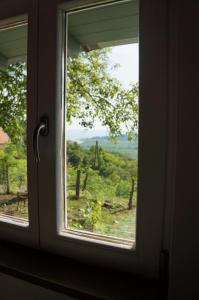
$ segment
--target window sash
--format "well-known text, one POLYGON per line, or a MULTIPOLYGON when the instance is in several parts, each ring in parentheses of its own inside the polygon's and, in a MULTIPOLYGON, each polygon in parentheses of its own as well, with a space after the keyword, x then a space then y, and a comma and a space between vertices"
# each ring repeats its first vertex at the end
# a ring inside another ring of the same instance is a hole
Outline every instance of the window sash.
POLYGON ((85 5, 95 4, 95 1, 51 1, 45 0, 41 2, 39 15, 40 25, 39 48, 38 101, 38 115, 47 114, 50 120, 50 130, 49 135, 45 140, 41 140, 40 146, 42 158, 38 168, 39 174, 39 199, 41 248, 49 251, 95 263, 139 273, 147 274, 154 277, 158 276, 160 250, 161 248, 164 202, 166 147, 166 117, 167 113, 166 98, 166 35, 164 34, 166 26, 166 1, 162 2, 155 0, 150 1, 150 5, 146 0, 140 0, 140 36, 139 40, 140 54, 140 107, 139 118, 140 122, 139 159, 138 205, 137 210, 137 231, 136 250, 128 250, 85 240, 76 239, 70 236, 60 235, 60 231, 64 226, 63 205, 64 201, 63 188, 63 168, 64 138, 63 99, 64 95, 62 87, 63 80, 64 36, 64 21, 65 10, 81 7, 85 5), (50 32, 49 36, 46 32, 50 32))
POLYGON ((22 16, 27 18, 28 22, 28 36, 27 59, 27 76, 28 80, 27 85, 27 158, 28 194, 29 218, 29 223, 18 218, 4 216, 0 218, 0 238, 37 247, 39 242, 38 239, 38 212, 37 189, 37 169, 34 161, 32 149, 32 136, 37 116, 37 89, 36 85, 37 79, 37 10, 37 1, 32 0, 28 2, 24 0, 10 0, 9 2, 5 1, 0 3, 0 22, 5 22, 9 19, 13 19, 13 22, 22 16))
MULTIPOLYGON (((87 0, 66 1, 58 0, 46 0, 40 1, 40 8, 38 13, 37 0, 11 0, 0 3, 0 20, 27 14, 29 26, 28 39, 28 113, 29 117, 28 130, 29 221, 31 225, 27 227, 0 221, 0 237, 12 241, 38 247, 40 234, 40 244, 42 249, 67 256, 83 260, 154 277, 158 277, 160 251, 162 244, 162 232, 164 205, 167 125, 166 60, 166 0, 162 2, 155 0, 150 1, 140 0, 140 42, 140 108, 139 117, 140 121, 139 160, 139 170, 137 219, 136 250, 131 250, 98 243, 85 239, 81 240, 64 234, 59 234, 64 225, 63 194, 63 137, 64 133, 63 106, 63 88, 64 28, 64 20, 65 11, 75 8, 82 8, 87 5, 99 4, 99 1, 87 0), (32 137, 37 118, 46 113, 50 120, 50 129, 49 136, 44 139, 40 139, 40 147, 41 161, 38 166, 35 164, 32 147, 32 137), (38 21, 39 23, 39 36, 38 33, 38 21)), ((111 2, 107 0, 101 3, 111 2)))

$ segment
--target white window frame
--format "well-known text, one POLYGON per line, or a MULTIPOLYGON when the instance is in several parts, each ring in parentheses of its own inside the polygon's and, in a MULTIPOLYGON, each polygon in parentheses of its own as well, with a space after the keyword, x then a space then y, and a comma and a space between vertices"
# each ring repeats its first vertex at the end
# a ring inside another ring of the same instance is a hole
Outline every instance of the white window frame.
POLYGON ((16 17, 24 14, 28 15, 28 133, 28 169, 29 217, 29 226, 22 226, 14 222, 9 222, 9 218, 0 219, 0 238, 27 245, 87 262, 150 276, 158 278, 160 253, 163 242, 163 226, 164 218, 166 169, 167 157, 166 149, 167 141, 167 43, 166 39, 167 9, 166 0, 140 0, 140 24, 139 28, 140 67, 140 83, 139 142, 139 162, 137 217, 136 248, 132 249, 117 247, 110 243, 100 243, 88 238, 79 238, 59 233, 64 226, 63 209, 64 200, 63 187, 64 129, 63 108, 64 98, 63 87, 64 35, 65 25, 63 17, 66 11, 96 4, 122 1, 72 0, 40 0, 38 6, 38 0, 5 0, 0 2, 0 21, 16 17), (41 162, 37 165, 34 160, 32 140, 33 132, 38 120, 43 114, 48 114, 50 128, 48 136, 39 140, 41 162))
POLYGON ((28 171, 27 169, 28 180, 28 198, 29 222, 20 221, 20 218, 14 218, 0 215, 0 238, 34 247, 38 247, 39 243, 38 219, 37 182, 37 167, 34 161, 32 142, 33 131, 37 120, 37 34, 37 1, 31 0, 32 1, 20 0, 10 0, 8 1, 0 1, 0 24, 2 23, 6 24, 22 18, 27 19, 28 25, 28 37, 27 58, 28 72, 27 76, 28 80, 27 87, 27 157, 28 171))
POLYGON ((166 66, 167 62, 166 45, 166 1, 152 0, 140 0, 140 28, 139 32, 140 62, 140 83, 139 142, 139 163, 137 218, 136 250, 124 249, 110 245, 97 243, 86 238, 82 239, 60 234, 60 228, 63 228, 63 159, 64 155, 63 140, 63 61, 64 57, 63 48, 64 38, 63 40, 64 29, 63 16, 66 10, 102 3, 106 3, 111 1, 81 1, 44 0, 40 2, 39 21, 39 61, 38 84, 38 115, 48 114, 50 122, 50 129, 49 136, 40 141, 41 162, 38 167, 39 183, 40 241, 42 249, 70 257, 93 263, 142 274, 158 278, 160 252, 162 247, 163 231, 166 171, 167 115, 167 71, 166 66))

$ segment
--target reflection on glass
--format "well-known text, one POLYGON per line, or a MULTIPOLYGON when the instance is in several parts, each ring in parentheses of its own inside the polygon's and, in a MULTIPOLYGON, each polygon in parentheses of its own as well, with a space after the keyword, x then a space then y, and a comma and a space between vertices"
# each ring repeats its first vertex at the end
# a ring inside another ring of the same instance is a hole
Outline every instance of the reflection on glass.
POLYGON ((97 234, 99 238, 115 237, 121 239, 135 240, 136 207, 137 191, 137 161, 138 139, 138 8, 133 1, 126 3, 99 7, 68 14, 67 68, 66 97, 66 127, 67 143, 66 155, 67 159, 66 176, 66 229, 97 234))
POLYGON ((25 20, 21 20, 15 23, 13 23, 9 22, 0 23, 0 215, 8 216, 13 218, 28 219, 28 202, 27 179, 27 147, 26 143, 27 109, 27 86, 27 69, 26 65, 27 45, 27 23, 25 20))

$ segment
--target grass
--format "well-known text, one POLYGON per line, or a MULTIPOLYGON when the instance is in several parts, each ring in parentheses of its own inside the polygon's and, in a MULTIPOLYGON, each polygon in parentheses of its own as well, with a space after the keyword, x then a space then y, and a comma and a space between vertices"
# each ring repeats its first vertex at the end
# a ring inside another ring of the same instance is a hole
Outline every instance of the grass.
POLYGON ((133 210, 129 211, 128 210, 117 216, 117 221, 111 226, 109 231, 109 235, 114 236, 121 237, 127 239, 135 240, 136 222, 136 209, 134 208, 133 210))
MULTIPOLYGON (((128 199, 124 198, 114 197, 111 201, 107 200, 104 203, 101 208, 101 213, 99 225, 96 229, 92 230, 96 233, 104 234, 115 237, 128 239, 135 240, 136 216, 136 210, 135 205, 132 210, 128 210, 128 199)), ((18 217, 24 219, 28 219, 28 205, 27 201, 23 202, 23 201, 17 202, 17 195, 13 194, 5 195, 7 194, 0 194, 0 213, 7 216, 11 216, 18 217)), ((75 225, 80 217, 82 213, 82 209, 85 209, 86 203, 90 200, 83 196, 78 200, 75 200, 73 195, 74 191, 70 191, 67 209, 68 213, 67 217, 68 227, 74 229, 78 229, 75 225)), ((86 230, 85 228, 80 230, 86 230)))
MULTIPOLYGON (((131 239, 134 240, 135 238, 135 234, 136 210, 135 205, 132 210, 128 210, 128 198, 123 198, 115 197, 109 201, 105 201, 105 204, 102 206, 100 219, 99 226, 93 230, 93 232, 107 235, 119 238, 131 239)), ((68 227, 72 229, 77 229, 75 225, 82 216, 82 210, 84 210, 86 206, 87 201, 90 200, 80 196, 80 200, 75 200, 73 196, 71 191, 68 198, 68 205, 67 209, 68 213, 68 227)), ((86 230, 85 228, 81 228, 81 230, 86 230)))
POLYGON ((5 215, 7 216, 11 216, 18 217, 24 219, 28 219, 28 204, 27 199, 25 202, 21 201, 18 202, 16 194, 0 194, 0 213, 5 215))

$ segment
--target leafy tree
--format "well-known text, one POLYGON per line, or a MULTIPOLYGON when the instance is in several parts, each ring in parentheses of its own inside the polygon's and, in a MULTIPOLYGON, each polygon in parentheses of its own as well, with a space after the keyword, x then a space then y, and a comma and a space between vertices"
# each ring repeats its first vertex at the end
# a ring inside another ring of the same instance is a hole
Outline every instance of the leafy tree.
MULTIPOLYGON (((66 97, 67 111, 67 122, 78 121, 81 126, 88 128, 93 128, 96 120, 100 121, 102 125, 108 128, 110 136, 115 139, 126 131, 130 140, 137 129, 138 105, 138 84, 133 85, 127 89, 124 89, 120 82, 111 76, 111 69, 116 67, 109 64, 109 55, 110 49, 103 49, 101 50, 95 50, 88 53, 83 52, 76 58, 68 58, 67 67, 66 97)), ((6 171, 7 177, 7 193, 11 191, 10 184, 13 181, 9 178, 15 178, 20 177, 20 186, 22 181, 25 183, 25 175, 26 162, 24 161, 26 148, 27 93, 27 75, 25 63, 10 64, 5 71, 0 70, 0 125, 9 136, 12 143, 4 151, 0 153, 0 163, 6 171), (18 175, 19 168, 21 173, 18 175)), ((76 198, 80 197, 81 172, 85 173, 82 189, 92 193, 92 197, 87 204, 84 214, 85 220, 85 227, 90 225, 93 229, 99 221, 101 210, 101 206, 100 202, 103 198, 102 195, 110 195, 119 181, 131 181, 134 175, 130 172, 133 163, 116 154, 114 155, 103 150, 97 145, 92 149, 86 151, 81 149, 80 145, 75 144, 68 147, 68 163, 72 171, 73 178, 76 171, 76 198)), ((133 190, 131 187, 131 193, 133 196, 133 190)))
POLYGON ((3 148, 5 149, 0 151, 0 166, 1 170, 4 175, 4 180, 6 188, 6 194, 10 194, 11 192, 11 183, 13 187, 17 182, 20 185, 15 188, 19 188, 23 186, 21 185, 26 185, 26 179, 27 181, 26 174, 27 174, 26 167, 26 162, 23 158, 24 154, 23 153, 23 148, 20 152, 20 148, 14 144, 10 144, 3 148))
POLYGON ((129 195, 131 186, 130 188, 130 182, 126 180, 122 180, 120 181, 119 182, 116 187, 116 196, 121 197, 127 198, 129 195))
MULTIPOLYGON (((92 128, 96 119, 100 120, 102 124, 108 128, 111 137, 115 138, 120 135, 125 129, 128 134, 130 139, 137 126, 138 107, 137 103, 138 93, 138 85, 136 84, 125 90, 119 81, 111 76, 111 69, 117 66, 110 66, 108 55, 111 49, 107 49, 95 50, 87 53, 83 52, 75 58, 68 57, 67 68, 67 122, 72 122, 73 118, 78 119, 79 123, 84 127, 92 128)), ((27 98, 27 72, 25 63, 10 64, 6 70, 0 70, 0 125, 10 137, 13 143, 25 143, 27 98)))
MULTIPOLYGON (((80 125, 84 127, 92 128, 96 119, 100 120, 103 126, 106 126, 109 130, 110 136, 114 138, 122 134, 125 129, 131 139, 134 132, 137 128, 138 106, 137 102, 138 94, 138 84, 133 85, 127 90, 125 90, 117 79, 112 77, 110 73, 111 69, 108 56, 110 49, 105 48, 100 50, 94 50, 88 53, 82 52, 77 58, 68 58, 67 73, 67 120, 70 124, 74 118, 78 119, 80 125)), ((113 68, 117 66, 112 66, 113 68)))
MULTIPOLYGON (((118 221, 115 214, 119 209, 127 209, 131 210, 133 208, 136 190, 137 164, 136 160, 129 159, 118 153, 112 153, 103 149, 98 144, 98 149, 100 153, 100 162, 99 169, 96 169, 95 159, 96 157, 96 146, 91 146, 90 149, 84 149, 78 144, 70 142, 67 146, 68 160, 68 172, 70 180, 70 185, 68 185, 68 199, 71 199, 71 195, 76 194, 77 169, 81 167, 81 171, 85 173, 82 185, 81 203, 81 207, 77 206, 75 207, 79 210, 71 214, 74 221, 72 226, 83 229, 95 231, 103 233, 107 233, 106 226, 107 222, 113 225, 114 220, 118 221), (71 163, 74 157, 79 157, 79 159, 73 161, 73 166, 71 163), (109 219, 104 220, 104 215, 109 215, 109 219), (74 162, 78 161, 78 167, 74 162), (107 209, 107 202, 109 206, 107 209)), ((69 200, 69 205, 72 205, 69 200)))
POLYGON ((12 142, 12 143, 25 144, 26 121, 27 115, 26 113, 27 109, 27 99, 26 101, 27 93, 27 87, 26 89, 27 82, 26 63, 16 63, 8 66, 6 70, 0 70, 0 125, 9 136, 12 142))

